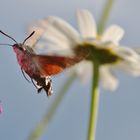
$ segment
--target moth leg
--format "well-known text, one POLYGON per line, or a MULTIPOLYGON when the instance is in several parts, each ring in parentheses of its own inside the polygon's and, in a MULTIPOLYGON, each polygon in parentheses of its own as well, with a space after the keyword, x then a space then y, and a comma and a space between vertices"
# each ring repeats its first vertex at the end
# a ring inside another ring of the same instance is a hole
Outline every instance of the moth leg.
POLYGON ((31 82, 26 76, 23 69, 21 67, 21 71, 23 75, 26 80, 26 81, 30 83, 31 82))
POLYGON ((34 86, 37 90, 39 89, 31 77, 31 81, 34 86))

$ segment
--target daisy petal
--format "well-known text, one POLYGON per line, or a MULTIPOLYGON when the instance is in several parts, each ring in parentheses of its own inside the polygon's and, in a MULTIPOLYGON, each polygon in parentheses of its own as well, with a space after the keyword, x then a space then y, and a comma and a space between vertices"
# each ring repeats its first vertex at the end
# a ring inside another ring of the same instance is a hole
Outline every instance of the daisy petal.
POLYGON ((139 56, 137 52, 136 54, 136 51, 130 48, 126 47, 118 47, 120 48, 115 48, 116 50, 117 55, 121 57, 124 61, 126 61, 130 63, 131 62, 132 63, 136 63, 140 62, 140 56, 139 56))
POLYGON ((119 42, 122 38, 124 34, 124 30, 119 26, 117 25, 113 25, 108 28, 106 30, 103 34, 102 39, 103 42, 111 42, 115 44, 116 45, 118 45, 119 42))
POLYGON ((28 45, 32 47, 34 47, 37 42, 42 36, 44 33, 44 29, 36 26, 30 26, 28 29, 28 33, 31 34, 34 30, 35 32, 31 38, 30 38, 26 41, 26 45, 28 45))
POLYGON ((140 55, 140 48, 133 48, 133 49, 136 53, 140 55))
POLYGON ((136 77, 139 76, 140 76, 140 64, 134 64, 126 62, 122 63, 121 63, 118 68, 119 68, 124 71, 131 75, 136 77))
POLYGON ((120 47, 117 52, 117 53, 123 60, 122 62, 118 64, 118 68, 123 70, 128 73, 134 76, 139 76, 140 74, 140 55, 139 57, 138 53, 134 52, 136 51, 130 48, 124 47, 126 48, 120 47))
POLYGON ((103 87, 104 88, 108 90, 114 91, 117 87, 118 85, 118 81, 109 69, 110 68, 103 66, 105 67, 101 67, 100 70, 100 75, 101 83, 103 87))
POLYGON ((91 13, 87 10, 78 10, 77 14, 79 29, 81 33, 82 37, 86 39, 87 38, 96 38, 97 32, 96 23, 91 13))
POLYGON ((51 17, 49 17, 44 20, 40 21, 41 26, 45 28, 45 33, 44 37, 48 39, 48 41, 52 42, 53 43, 63 47, 65 46, 65 48, 71 47, 75 46, 75 44, 79 43, 79 35, 77 31, 70 25, 68 23, 57 17, 49 16, 51 17))
POLYGON ((71 69, 72 71, 73 69, 74 73, 75 71, 78 77, 81 81, 83 83, 85 83, 92 77, 93 69, 92 63, 89 61, 83 61, 77 64, 72 68, 71 69))
POLYGON ((75 54, 73 50, 69 48, 67 49, 59 49, 62 48, 54 44, 50 43, 47 44, 47 48, 46 45, 46 43, 40 43, 35 46, 35 50, 36 54, 47 55, 56 56, 71 57, 69 58, 75 57, 75 54))

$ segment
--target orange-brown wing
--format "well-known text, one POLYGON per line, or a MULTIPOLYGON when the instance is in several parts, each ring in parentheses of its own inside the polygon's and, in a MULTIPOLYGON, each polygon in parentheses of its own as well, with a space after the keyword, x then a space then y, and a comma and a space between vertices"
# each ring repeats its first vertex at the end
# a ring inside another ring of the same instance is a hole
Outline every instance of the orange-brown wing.
POLYGON ((33 59, 34 62, 37 66, 42 74, 47 76, 48 75, 52 75, 57 74, 63 71, 64 69, 69 67, 79 62, 84 58, 80 57, 72 57, 74 58, 66 57, 58 56, 38 55, 34 55, 32 59, 33 59))

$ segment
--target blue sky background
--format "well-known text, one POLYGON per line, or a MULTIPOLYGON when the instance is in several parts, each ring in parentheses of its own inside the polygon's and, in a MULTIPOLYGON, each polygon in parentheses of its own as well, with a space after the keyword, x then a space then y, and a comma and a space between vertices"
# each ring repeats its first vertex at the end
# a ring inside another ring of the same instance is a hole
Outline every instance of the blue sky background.
MULTIPOLYGON (((30 132, 37 124, 49 107, 66 78, 65 72, 53 78, 54 95, 48 99, 45 94, 36 94, 35 88, 25 80, 19 68, 12 48, 5 46, 0 48, 0 99, 3 105, 4 111, 0 116, 0 140, 26 140, 30 132)), ((122 73, 119 73, 118 76, 120 80, 120 87, 113 93, 101 89, 99 116, 97 128, 97 136, 96 140, 140 140, 140 134, 139 132, 140 128, 140 78, 133 78, 122 73)), ((25 38, 27 25, 32 22, 50 15, 54 15, 62 17, 76 27, 76 20, 75 13, 78 8, 86 8, 90 10, 98 20, 105 0, 68 0, 70 1, 62 0, 57 1, 55 0, 26 0, 22 1, 16 0, 1 0, 0 5, 0 29, 14 37, 17 41, 22 42, 25 38)), ((90 100, 90 81, 85 85, 80 84, 79 80, 76 80, 71 87, 60 107, 57 111, 45 134, 41 138, 41 140, 56 140, 60 139, 63 140, 86 140, 88 120, 90 100)), ((124 28, 126 33, 121 43, 121 44, 133 47, 140 47, 140 14, 139 16, 140 11, 139 4, 140 6, 140 1, 136 0, 131 1, 129 0, 116 0, 109 20, 108 25, 113 23, 118 24, 124 28)), ((12 43, 10 40, 0 35, 0 43, 12 43)))

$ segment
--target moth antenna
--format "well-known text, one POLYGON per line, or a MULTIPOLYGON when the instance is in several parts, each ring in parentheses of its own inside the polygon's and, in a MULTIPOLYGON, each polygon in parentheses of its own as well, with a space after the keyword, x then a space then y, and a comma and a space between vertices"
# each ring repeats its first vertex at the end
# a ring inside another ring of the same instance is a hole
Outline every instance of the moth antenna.
POLYGON ((26 44, 25 43, 31 36, 34 36, 32 35, 36 32, 34 31, 26 38, 25 39, 22 44, 26 44))
POLYGON ((0 43, 0 45, 12 46, 14 46, 10 44, 0 43))
POLYGON ((18 44, 16 40, 7 34, 0 30, 0 34, 1 33, 7 37, 11 39, 17 44, 18 44))

